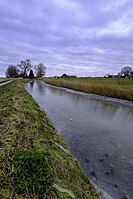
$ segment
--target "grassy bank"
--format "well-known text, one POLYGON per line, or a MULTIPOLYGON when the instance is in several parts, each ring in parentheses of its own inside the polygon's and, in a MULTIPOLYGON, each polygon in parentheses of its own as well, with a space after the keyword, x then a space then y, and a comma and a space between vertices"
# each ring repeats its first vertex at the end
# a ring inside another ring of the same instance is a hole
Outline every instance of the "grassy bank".
POLYGON ((133 78, 128 79, 120 78, 79 78, 40 78, 45 82, 54 85, 62 87, 69 88, 76 90, 99 95, 105 96, 122 99, 133 101, 133 78))
POLYGON ((22 81, 18 80, 4 86, 0 87, 0 159, 0 198, 3 199, 32 199, 42 199, 46 198, 57 199, 69 199, 73 198, 80 199, 95 199, 99 198, 98 194, 87 178, 81 170, 78 164, 70 154, 66 145, 46 116, 44 112, 27 92, 24 88, 22 81))

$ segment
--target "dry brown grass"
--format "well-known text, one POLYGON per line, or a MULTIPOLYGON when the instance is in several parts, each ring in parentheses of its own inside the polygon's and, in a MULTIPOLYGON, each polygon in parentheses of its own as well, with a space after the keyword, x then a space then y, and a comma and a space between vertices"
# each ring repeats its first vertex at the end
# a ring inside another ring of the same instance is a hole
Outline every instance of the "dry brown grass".
POLYGON ((105 96, 122 99, 126 100, 133 101, 133 78, 127 79, 122 79, 102 78, 65 78, 67 79, 59 78, 43 78, 40 80, 42 80, 47 83, 58 86, 72 89, 88 93, 91 93, 99 95, 105 96))

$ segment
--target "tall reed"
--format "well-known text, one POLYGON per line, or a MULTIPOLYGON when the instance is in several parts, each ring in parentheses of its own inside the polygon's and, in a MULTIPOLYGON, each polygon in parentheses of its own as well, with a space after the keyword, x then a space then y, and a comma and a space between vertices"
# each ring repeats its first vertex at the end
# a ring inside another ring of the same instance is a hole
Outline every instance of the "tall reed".
POLYGON ((133 78, 127 79, 117 78, 119 79, 105 78, 42 78, 43 81, 47 83, 61 87, 69 88, 72 89, 88 93, 91 93, 99 95, 106 96, 110 97, 123 99, 131 101, 133 101, 133 78))

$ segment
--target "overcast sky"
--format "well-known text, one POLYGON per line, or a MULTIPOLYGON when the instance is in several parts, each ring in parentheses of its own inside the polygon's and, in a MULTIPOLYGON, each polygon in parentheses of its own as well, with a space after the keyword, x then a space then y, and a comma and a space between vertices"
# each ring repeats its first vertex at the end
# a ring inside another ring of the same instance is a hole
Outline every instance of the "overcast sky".
POLYGON ((60 75, 64 73, 81 76, 102 76, 107 73, 111 73, 115 74, 119 72, 121 68, 127 65, 132 67, 133 59, 133 0, 0 0, 0 76, 4 76, 7 66, 11 64, 17 65, 22 60, 31 59, 33 65, 41 62, 45 64, 47 68, 47 76, 60 75))

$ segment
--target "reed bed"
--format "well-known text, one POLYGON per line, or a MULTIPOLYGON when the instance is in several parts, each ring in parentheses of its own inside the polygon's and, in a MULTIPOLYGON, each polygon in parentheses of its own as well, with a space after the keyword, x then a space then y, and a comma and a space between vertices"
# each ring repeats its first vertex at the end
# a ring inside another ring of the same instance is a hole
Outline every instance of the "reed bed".
POLYGON ((109 78, 40 78, 45 82, 56 86, 63 87, 73 89, 75 90, 84 92, 94 94, 105 96, 122 99, 126 100, 133 101, 133 78, 128 79, 120 78, 115 79, 109 78))

